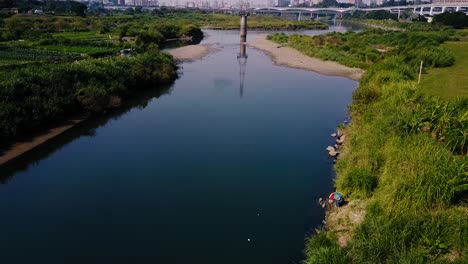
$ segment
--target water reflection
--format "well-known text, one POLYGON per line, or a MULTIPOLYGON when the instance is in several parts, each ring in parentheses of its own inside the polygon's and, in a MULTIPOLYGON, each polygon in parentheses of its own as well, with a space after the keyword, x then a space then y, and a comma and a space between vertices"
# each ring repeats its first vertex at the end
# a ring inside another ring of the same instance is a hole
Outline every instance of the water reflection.
POLYGON ((81 137, 93 137, 96 133, 96 129, 105 125, 112 120, 117 120, 132 109, 136 107, 143 110, 153 98, 158 98, 163 95, 169 94, 171 90, 171 86, 163 86, 165 87, 154 89, 149 89, 139 92, 129 99, 119 108, 109 112, 101 116, 95 116, 88 119, 49 141, 45 144, 41 145, 13 160, 0 166, 0 184, 7 184, 9 179, 16 174, 21 171, 27 170, 30 166, 38 164, 38 162, 45 159, 69 143, 81 137))
POLYGON ((240 52, 238 56, 237 56, 239 67, 239 73, 240 87, 239 94, 242 99, 243 96, 244 85, 245 79, 246 69, 247 63, 247 59, 248 57, 246 51, 246 44, 241 42, 240 47, 240 52))

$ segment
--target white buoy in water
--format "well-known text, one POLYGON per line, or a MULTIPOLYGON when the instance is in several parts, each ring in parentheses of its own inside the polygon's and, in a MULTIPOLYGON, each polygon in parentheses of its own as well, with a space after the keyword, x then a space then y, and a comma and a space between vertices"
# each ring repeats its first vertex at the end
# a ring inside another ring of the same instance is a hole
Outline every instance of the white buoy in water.
POLYGON ((252 240, 249 238, 246 240, 249 242, 252 240))

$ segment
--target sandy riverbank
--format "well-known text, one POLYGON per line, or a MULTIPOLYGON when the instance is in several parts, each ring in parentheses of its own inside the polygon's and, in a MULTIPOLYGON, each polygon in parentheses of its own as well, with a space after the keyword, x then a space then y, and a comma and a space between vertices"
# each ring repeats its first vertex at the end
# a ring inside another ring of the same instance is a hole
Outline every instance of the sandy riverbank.
POLYGON ((352 68, 330 61, 325 61, 315 58, 309 57, 292 48, 286 47, 282 47, 278 48, 278 44, 266 39, 266 35, 262 35, 257 37, 252 41, 248 43, 250 46, 266 52, 271 56, 276 65, 282 65, 294 68, 303 69, 316 72, 320 74, 331 76, 340 76, 355 80, 359 80, 364 71, 357 68, 352 68))
POLYGON ((216 49, 210 45, 206 44, 203 44, 199 45, 192 45, 181 47, 167 51, 167 52, 173 56, 175 60, 183 61, 188 60, 193 60, 200 59, 204 57, 210 53, 215 51, 218 49, 216 49))
POLYGON ((20 141, 16 142, 0 153, 0 165, 1 165, 10 161, 37 147, 58 136, 76 125, 85 119, 74 119, 70 120, 63 125, 51 128, 39 135, 37 135, 28 140, 24 141, 20 141))

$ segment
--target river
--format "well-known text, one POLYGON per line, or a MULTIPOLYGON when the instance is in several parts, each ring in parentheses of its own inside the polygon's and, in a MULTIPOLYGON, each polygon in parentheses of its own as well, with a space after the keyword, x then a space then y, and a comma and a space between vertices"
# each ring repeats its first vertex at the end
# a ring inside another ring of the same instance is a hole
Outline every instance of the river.
MULTIPOLYGON (((346 110, 357 82, 340 77, 332 77, 274 65, 269 57, 260 51, 248 47, 243 92, 240 87, 239 65, 236 57, 239 50, 238 31, 208 31, 204 43, 213 43, 218 50, 203 59, 181 64, 181 77, 164 92, 147 91, 132 101, 130 106, 103 117, 90 120, 20 159, 1 168, 0 201, 0 258, 2 263, 201 263, 252 263, 287 264, 301 262, 305 238, 323 221, 324 213, 316 201, 332 191, 333 179, 332 161, 327 157, 325 147, 333 142, 330 136, 337 124, 346 119, 346 110)), ((348 27, 337 25, 330 29, 344 31, 348 27)), ((307 31, 301 33, 316 34, 324 31, 307 31)), ((248 39, 258 33, 249 32, 248 39)))

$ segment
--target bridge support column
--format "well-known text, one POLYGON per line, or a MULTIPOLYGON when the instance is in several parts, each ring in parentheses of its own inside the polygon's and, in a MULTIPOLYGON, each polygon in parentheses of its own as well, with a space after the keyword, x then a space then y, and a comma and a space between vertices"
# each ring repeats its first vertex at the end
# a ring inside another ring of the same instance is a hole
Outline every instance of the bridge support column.
POLYGON ((248 14, 241 14, 240 23, 240 39, 241 43, 245 43, 246 42, 247 32, 247 18, 248 14))
POLYGON ((240 16, 240 55, 238 56, 243 57, 247 56, 246 55, 246 49, 247 31, 247 21, 248 13, 241 13, 240 16))

